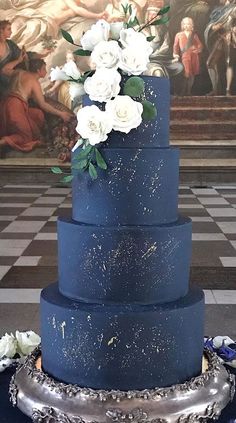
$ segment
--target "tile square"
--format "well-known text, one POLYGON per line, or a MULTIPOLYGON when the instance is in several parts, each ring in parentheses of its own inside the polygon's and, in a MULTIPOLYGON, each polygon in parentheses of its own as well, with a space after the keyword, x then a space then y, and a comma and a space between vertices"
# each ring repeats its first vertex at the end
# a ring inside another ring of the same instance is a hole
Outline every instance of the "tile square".
MULTIPOLYGON (((39 334, 40 334, 38 309, 39 311, 39 304, 24 304, 24 306, 21 304, 10 304, 4 303, 6 304, 1 304, 0 309, 0 336, 6 333, 15 333, 16 330, 23 331, 32 330, 39 334)), ((18 423, 16 420, 9 422, 7 423, 18 423)))
POLYGON ((50 187, 50 185, 42 184, 18 184, 20 185, 12 184, 8 184, 3 187, 5 188, 9 188, 26 189, 26 190, 29 189, 35 188, 38 189, 46 189, 50 187))
POLYGON ((33 303, 38 304, 40 301, 40 297, 41 289, 7 289, 3 288, 5 289, 0 289, 0 302, 10 304, 8 303, 17 304, 30 304, 28 303, 35 304, 33 303))
POLYGON ((47 195, 66 195, 70 193, 71 192, 71 188, 50 188, 44 193, 47 195))
POLYGON ((236 256, 234 257, 220 257, 221 262, 224 267, 236 267, 236 256))
POLYGON ((224 234, 236 234, 236 222, 230 221, 228 222, 216 222, 216 223, 224 234))
POLYGON ((44 225, 45 225, 45 221, 15 221, 11 223, 2 231, 8 233, 36 233, 41 230, 44 225))
POLYGON ((195 241, 216 241, 214 242, 221 241, 227 241, 227 239, 223 233, 193 233, 192 236, 192 240, 195 241))
POLYGON ((2 257, 0 254, 0 266, 8 266, 12 267, 10 266, 14 265, 15 262, 17 258, 15 257, 2 257))
POLYGON ((216 304, 216 300, 211 290, 204 290, 205 298, 205 303, 208 304, 216 304))
POLYGON ((57 240, 57 235, 56 231, 55 233, 49 233, 51 232, 45 233, 41 232, 37 234, 34 239, 37 240, 57 240))
POLYGON ((236 249, 236 241, 230 241, 231 245, 236 249))
POLYGON ((24 252, 23 256, 45 256, 43 255, 52 256, 56 256, 57 254, 57 241, 51 240, 43 241, 45 240, 33 240, 29 246, 24 252))
POLYGON ((192 188, 192 192, 196 195, 198 196, 205 195, 216 195, 218 194, 216 190, 212 188, 192 188))
POLYGON ((213 295, 215 298, 217 304, 236 304, 236 290, 213 290, 213 295))
POLYGON ((16 266, 38 266, 39 262, 41 258, 41 256, 22 256, 17 259, 17 261, 13 264, 16 266))
POLYGON ((30 289, 34 288, 41 289, 48 286, 50 283, 54 283, 58 278, 58 271, 57 267, 53 266, 45 266, 40 267, 40 272, 38 266, 12 266, 5 275, 2 279, 0 286, 2 288, 11 288, 30 289))
POLYGON ((26 217, 35 216, 51 216, 55 212, 56 208, 48 207, 30 207, 24 211, 21 215, 22 216, 28 216, 26 217))
POLYGON ((206 208, 207 212, 213 217, 226 217, 224 216, 232 217, 236 217, 236 210, 232 208, 206 208))
POLYGON ((6 275, 9 270, 10 270, 11 266, 0 266, 0 280, 2 280, 5 275, 6 275))
POLYGON ((45 196, 41 196, 41 197, 37 199, 34 203, 35 204, 53 204, 57 205, 62 203, 65 199, 65 197, 61 197, 45 196))
POLYGON ((5 215, 7 216, 1 215, 0 216, 0 222, 4 222, 13 221, 17 218, 17 216, 5 215))
POLYGON ((189 216, 192 221, 195 222, 214 222, 213 218, 209 217, 202 216, 204 217, 198 216, 189 216))
POLYGON ((179 204, 178 207, 180 209, 202 209, 204 208, 203 205, 199 204, 179 204))
POLYGON ((1 202, 0 204, 0 208, 15 208, 13 209, 19 208, 17 209, 22 208, 26 208, 30 206, 32 204, 30 203, 9 203, 1 202))
POLYGON ((227 205, 230 203, 223 198, 218 196, 219 197, 198 197, 198 200, 204 205, 227 205))

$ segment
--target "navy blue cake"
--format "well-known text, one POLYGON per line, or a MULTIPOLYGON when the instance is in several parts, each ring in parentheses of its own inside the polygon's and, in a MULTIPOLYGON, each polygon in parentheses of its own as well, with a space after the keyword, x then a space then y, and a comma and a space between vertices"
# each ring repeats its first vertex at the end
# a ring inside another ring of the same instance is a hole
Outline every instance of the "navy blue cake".
POLYGON ((178 216, 177 206, 178 188, 179 154, 177 149, 169 147, 169 113, 170 107, 169 82, 166 78, 145 77, 146 89, 146 98, 156 104, 158 111, 157 119, 148 124, 144 123, 126 135, 112 131, 103 147, 103 155, 109 165, 107 172, 100 170, 98 180, 92 181, 87 173, 74 172, 72 196, 73 210, 72 219, 58 219, 59 282, 43 290, 41 297, 42 364, 45 371, 58 380, 96 389, 117 390, 138 390, 162 387, 184 382, 201 373, 203 352, 204 293, 196 288, 189 290, 189 275, 191 256, 191 220, 178 216))

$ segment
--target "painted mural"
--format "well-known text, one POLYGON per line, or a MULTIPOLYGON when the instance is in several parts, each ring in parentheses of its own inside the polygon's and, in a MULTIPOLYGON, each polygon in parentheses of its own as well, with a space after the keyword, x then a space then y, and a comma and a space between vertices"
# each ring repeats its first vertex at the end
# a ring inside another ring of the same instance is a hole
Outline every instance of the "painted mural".
MULTIPOLYGON (((44 145, 46 138, 48 151, 66 161, 70 156, 70 150, 77 138, 75 130, 76 122, 74 113, 81 104, 81 96, 78 90, 74 91, 69 82, 51 82, 50 75, 52 68, 65 66, 74 62, 82 72, 89 69, 88 57, 73 56, 73 47, 61 36, 61 28, 70 33, 77 45, 83 33, 96 21, 102 18, 110 22, 114 22, 123 18, 123 5, 128 0, 0 0, 0 149, 9 148, 28 153, 37 147, 44 145)), ((129 0, 140 22, 145 23, 153 19, 162 7, 170 5, 170 21, 165 25, 147 27, 147 36, 153 36, 152 44, 153 50, 148 70, 149 74, 170 78, 172 94, 182 96, 222 95, 227 96, 236 95, 236 0, 208 0, 204 1, 192 0, 129 0)))

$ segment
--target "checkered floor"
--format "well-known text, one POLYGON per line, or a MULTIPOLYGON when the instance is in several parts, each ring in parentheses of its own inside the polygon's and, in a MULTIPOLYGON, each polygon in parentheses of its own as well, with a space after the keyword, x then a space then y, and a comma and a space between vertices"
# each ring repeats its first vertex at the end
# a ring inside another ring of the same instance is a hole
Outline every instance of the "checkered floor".
MULTIPOLYGON (((0 188, 0 324, 10 328, 18 315, 21 320, 20 325, 25 325, 31 313, 31 324, 37 328, 39 319, 38 310, 39 296, 41 289, 57 279, 57 244, 56 221, 58 216, 71 217, 71 190, 67 188, 57 188, 45 185, 6 185, 0 188), (22 304, 27 304, 26 308, 22 309, 22 304), (5 318, 7 312, 9 319, 5 318)), ((179 195, 179 210, 181 214, 193 218, 193 252, 191 274, 191 283, 195 282, 205 290, 207 304, 222 307, 219 316, 232 312, 230 307, 234 307, 233 311, 236 315, 236 186, 217 186, 205 189, 192 188, 185 186, 180 186, 179 195)))

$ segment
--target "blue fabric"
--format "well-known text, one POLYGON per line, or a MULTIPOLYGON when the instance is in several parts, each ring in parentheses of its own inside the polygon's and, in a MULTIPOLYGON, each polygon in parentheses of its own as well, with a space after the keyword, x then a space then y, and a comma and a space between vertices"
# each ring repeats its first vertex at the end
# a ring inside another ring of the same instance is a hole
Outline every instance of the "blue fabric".
MULTIPOLYGON (((8 390, 8 386, 10 382, 10 379, 13 373, 13 370, 7 370, 0 374, 0 405, 1 415, 0 419, 1 423, 32 423, 32 420, 27 417, 20 412, 17 408, 13 408, 9 400, 8 390)), ((225 409, 220 418, 217 422, 220 423, 236 423, 236 395, 232 404, 231 404, 225 409)), ((209 422, 214 422, 209 420, 209 422)))

